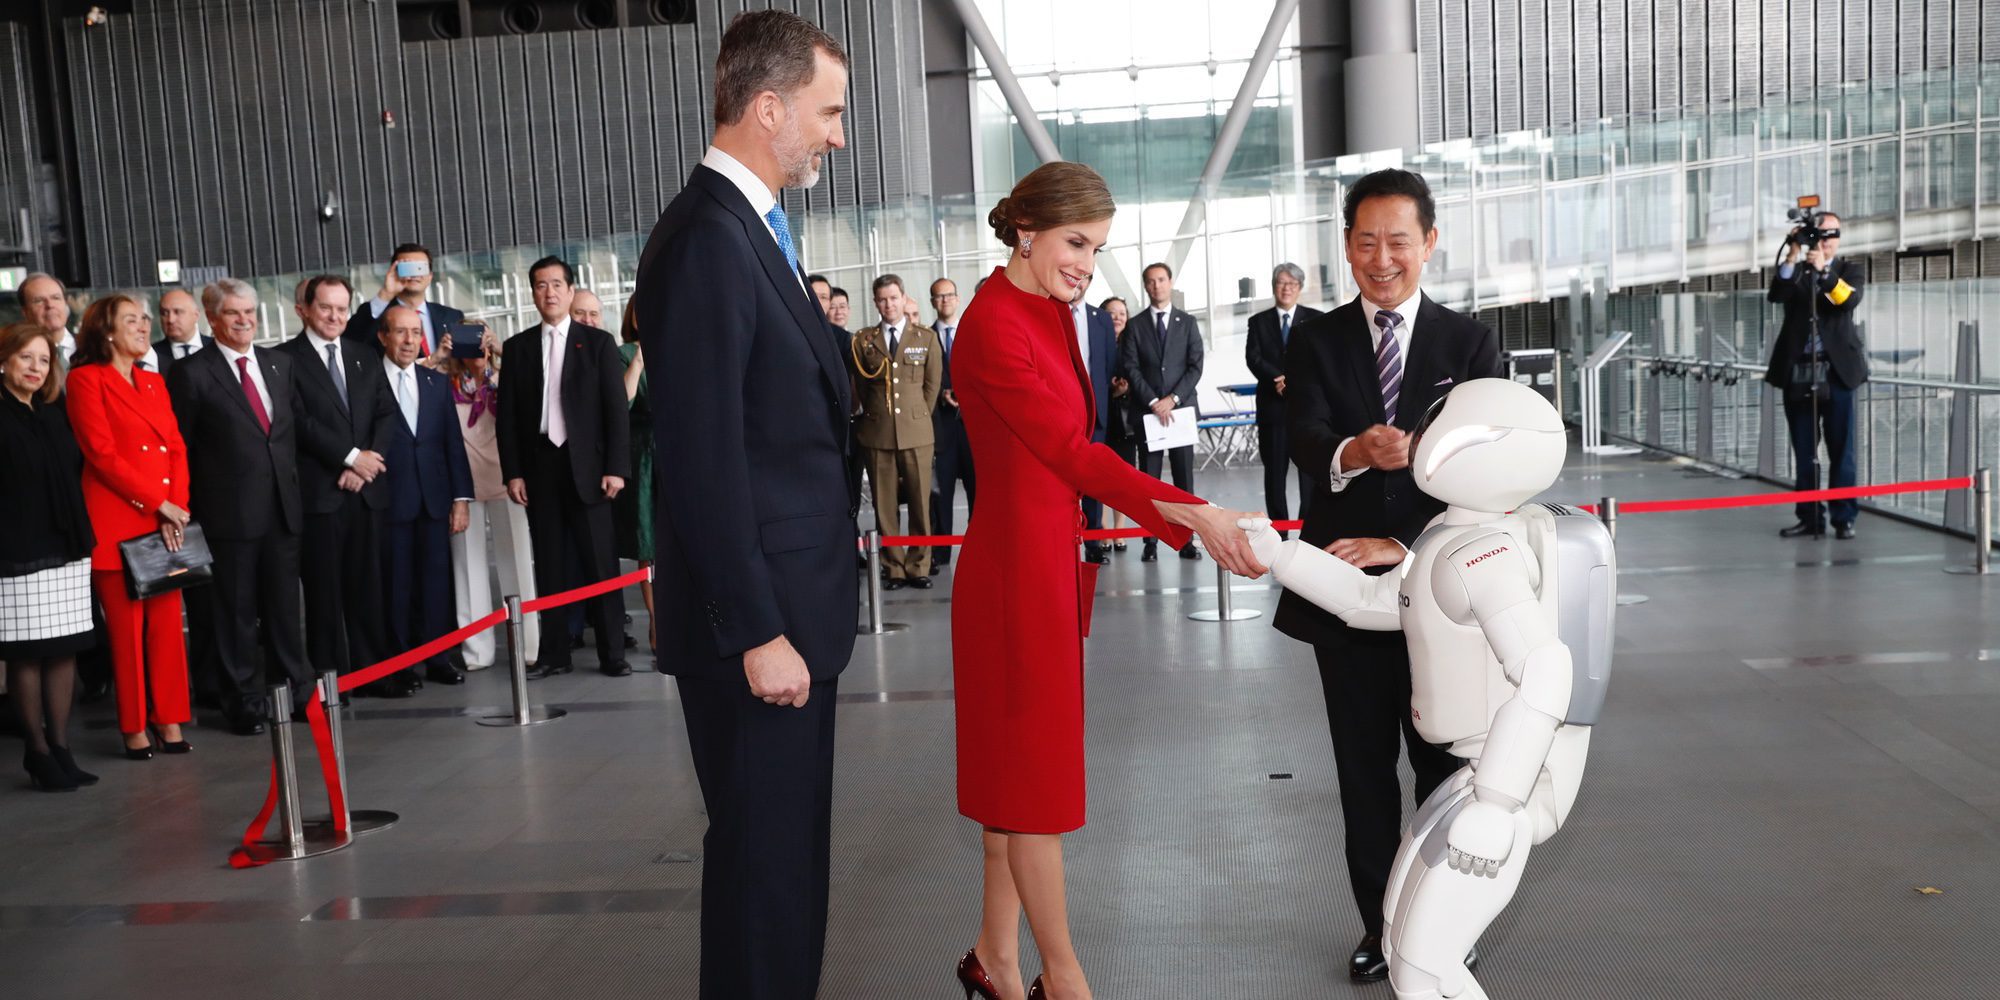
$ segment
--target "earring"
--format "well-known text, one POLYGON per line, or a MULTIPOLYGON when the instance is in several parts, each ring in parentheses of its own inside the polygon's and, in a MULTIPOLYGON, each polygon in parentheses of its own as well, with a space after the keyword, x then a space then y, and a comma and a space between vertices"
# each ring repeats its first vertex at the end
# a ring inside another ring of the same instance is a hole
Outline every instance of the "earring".
POLYGON ((1032 245, 1032 237, 1025 237, 1021 242, 1021 254, 1024 259, 1031 257, 1032 245))

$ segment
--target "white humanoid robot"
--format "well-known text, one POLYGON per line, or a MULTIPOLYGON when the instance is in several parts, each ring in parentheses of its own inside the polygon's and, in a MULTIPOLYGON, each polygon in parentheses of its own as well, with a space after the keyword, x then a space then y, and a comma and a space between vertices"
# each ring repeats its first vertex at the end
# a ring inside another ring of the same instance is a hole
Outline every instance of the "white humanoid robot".
POLYGON ((1411 469, 1417 487, 1450 505, 1424 531, 1396 571, 1374 577, 1314 546, 1280 539, 1264 519, 1245 520, 1256 554, 1282 585, 1359 628, 1406 631, 1412 671, 1412 720, 1418 733, 1468 762, 1421 805, 1406 829, 1384 902, 1389 973, 1398 1000, 1487 997, 1462 960, 1516 892, 1531 845, 1542 843, 1562 825, 1578 792, 1591 730, 1601 708, 1609 670, 1616 572, 1610 538, 1598 520, 1574 508, 1528 502, 1557 479, 1566 454, 1566 433, 1558 412, 1532 388, 1498 378, 1464 382, 1437 401, 1411 439, 1411 469))

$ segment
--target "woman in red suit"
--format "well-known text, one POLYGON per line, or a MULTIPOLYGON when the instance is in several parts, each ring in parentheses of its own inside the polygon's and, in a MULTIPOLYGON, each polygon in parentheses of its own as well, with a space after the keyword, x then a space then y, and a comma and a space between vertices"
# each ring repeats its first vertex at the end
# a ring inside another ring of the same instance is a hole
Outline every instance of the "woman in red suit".
POLYGON ((986 502, 978 505, 968 530, 952 600, 960 812, 984 827, 984 906, 980 938, 957 968, 967 995, 1009 1000, 1022 996, 1017 930, 1023 907, 1046 968, 1027 995, 1070 1000, 1091 996, 1068 934, 1060 835, 1084 824, 1084 694, 1082 640, 1093 575, 1080 560, 1081 496, 1089 495, 1127 514, 1178 549, 1198 533, 1219 564, 1253 577, 1262 573, 1231 513, 1131 468, 1104 445, 1091 443, 1095 400, 1068 307, 1091 277, 1116 207, 1102 178, 1085 165, 1056 161, 1034 170, 990 213, 989 224, 1014 253, 989 279, 964 314, 955 342, 954 385, 986 502))
POLYGON ((186 649, 183 638, 180 594, 173 591, 140 601, 130 600, 117 543, 153 531, 160 531, 168 547, 177 551, 188 519, 189 480, 186 451, 162 376, 139 363, 150 359, 150 320, 140 304, 128 296, 114 295, 92 302, 78 327, 79 344, 67 385, 69 412, 84 459, 83 490, 98 542, 92 554, 93 585, 108 622, 121 730, 129 759, 150 760, 155 748, 147 732, 149 690, 151 697, 150 719, 160 727, 160 752, 185 753, 191 749, 179 727, 191 720, 186 649))

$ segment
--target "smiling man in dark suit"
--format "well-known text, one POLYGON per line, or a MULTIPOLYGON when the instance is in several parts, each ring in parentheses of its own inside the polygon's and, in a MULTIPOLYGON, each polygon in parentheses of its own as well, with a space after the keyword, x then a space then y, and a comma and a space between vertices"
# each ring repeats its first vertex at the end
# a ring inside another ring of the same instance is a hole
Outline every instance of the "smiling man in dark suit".
POLYGON ((311 698, 313 678, 304 655, 300 629, 299 556, 303 517, 297 462, 298 424, 293 359, 282 351, 253 347, 257 332, 257 297, 249 284, 225 278, 203 289, 203 304, 217 343, 173 365, 166 379, 175 414, 189 451, 190 511, 202 525, 214 558, 211 603, 223 708, 231 730, 243 736, 261 732, 260 716, 270 677, 291 682, 295 708, 311 698))
MULTIPOLYGON (((453 624, 453 585, 449 539, 466 528, 473 491, 470 469, 450 385, 443 374, 417 364, 424 346, 422 324, 414 310, 398 305, 385 310, 378 333, 383 353, 377 364, 394 405, 386 421, 385 474, 367 487, 379 510, 383 586, 380 596, 392 641, 398 650, 410 650, 450 632, 453 624)), ((465 676, 440 652, 423 663, 425 676, 441 684, 462 684, 465 676)), ((403 672, 400 687, 406 691, 421 685, 415 665, 403 672)))
MULTIPOLYGON (((1324 313, 1298 302, 1304 283, 1304 271, 1297 265, 1289 262, 1278 265, 1272 276, 1274 307, 1249 317, 1246 344, 1246 362, 1256 381, 1256 421, 1260 458, 1263 465, 1267 515, 1274 521, 1289 519, 1287 484, 1292 468, 1284 405, 1286 353, 1295 327, 1324 313)), ((1310 480, 1301 469, 1300 514, 1304 515, 1310 495, 1310 480)))
POLYGON ((846 462, 852 448, 846 352, 806 285, 780 191, 813 186, 830 151, 843 146, 847 58, 837 40, 791 12, 760 9, 737 16, 725 33, 716 59, 713 144, 654 228, 640 262, 635 292, 644 353, 674 364, 652 368, 653 391, 677 403, 655 413, 659 468, 655 548, 661 670, 676 674, 692 754, 709 820, 702 872, 700 990, 702 1000, 812 1000, 818 991, 827 919, 836 689, 854 644, 858 587, 853 561, 856 541, 846 462), (699 434, 673 422, 675 411, 704 415, 699 434))
MULTIPOLYGON (((1199 325, 1191 314, 1172 306, 1173 270, 1165 263, 1153 263, 1144 269, 1142 279, 1151 304, 1130 318, 1126 335, 1120 339, 1120 369, 1137 401, 1165 424, 1171 422, 1174 409, 1193 405, 1203 369, 1205 349, 1199 325)), ((1166 453, 1175 487, 1193 493, 1193 446, 1181 446, 1166 453)), ((1149 475, 1158 476, 1162 466, 1162 453, 1145 448, 1142 438, 1139 467, 1149 475)), ((1157 539, 1146 537, 1141 561, 1156 561, 1157 539)), ((1193 544, 1179 549, 1181 559, 1198 559, 1201 555, 1193 544)))
MULTIPOLYGON (((538 592, 548 596, 617 576, 611 502, 626 486, 630 468, 628 404, 623 385, 623 363, 610 333, 574 322, 570 315, 576 273, 568 262, 553 256, 538 260, 528 268, 530 287, 542 322, 507 339, 504 347, 497 433, 502 470, 510 500, 527 508, 538 592)), ((631 672, 623 656, 621 591, 614 590, 584 603, 596 638, 600 673, 623 677, 631 672)), ((571 671, 569 630, 558 623, 544 622, 534 679, 571 671)))
MULTIPOLYGON (((1393 566, 1444 504, 1416 489, 1409 467, 1409 434, 1432 404, 1459 382, 1502 375, 1495 335, 1476 321, 1437 304, 1421 293, 1422 269, 1436 247, 1435 208, 1429 188, 1419 174, 1391 169, 1367 175, 1349 189, 1344 206, 1346 252, 1360 296, 1295 330, 1287 353, 1285 401, 1292 458, 1313 484, 1301 538, 1361 567, 1393 566)), ((1289 591, 1282 596, 1274 623, 1280 632, 1313 645, 1322 681, 1336 759, 1349 875, 1365 934, 1351 957, 1350 977, 1373 982, 1388 975, 1381 944, 1383 900, 1402 825, 1397 743, 1399 730, 1415 771, 1414 801, 1420 802, 1459 765, 1456 757, 1420 739, 1409 720, 1411 685, 1404 633, 1358 631, 1289 591)))
MULTIPOLYGON (((308 278, 297 310, 307 329, 277 348, 292 358, 297 377, 300 424, 300 490, 305 512, 301 551, 308 660, 317 672, 351 673, 398 651, 390 648, 381 613, 381 580, 374 515, 381 502, 361 489, 382 474, 395 411, 375 352, 359 351, 344 337, 352 286, 335 275, 308 278)), ((399 695, 407 693, 397 686, 376 684, 363 693, 399 695)))

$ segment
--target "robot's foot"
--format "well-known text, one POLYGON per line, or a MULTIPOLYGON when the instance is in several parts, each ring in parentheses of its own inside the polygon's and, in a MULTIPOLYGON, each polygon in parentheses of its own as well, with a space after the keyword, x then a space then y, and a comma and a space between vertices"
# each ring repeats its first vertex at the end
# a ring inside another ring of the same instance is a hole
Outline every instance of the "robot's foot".
POLYGON ((1469 968, 1459 969, 1445 981, 1397 958, 1391 958, 1390 979, 1397 1000, 1488 1000, 1488 995, 1473 976, 1469 968))

